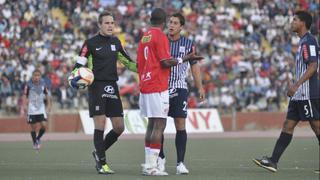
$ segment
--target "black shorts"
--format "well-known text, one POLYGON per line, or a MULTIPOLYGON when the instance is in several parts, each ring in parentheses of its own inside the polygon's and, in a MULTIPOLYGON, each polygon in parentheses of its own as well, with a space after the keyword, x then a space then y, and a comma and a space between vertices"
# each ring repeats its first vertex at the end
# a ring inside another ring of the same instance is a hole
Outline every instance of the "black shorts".
POLYGON ((188 91, 187 89, 179 88, 171 88, 173 89, 169 89, 169 111, 168 116, 172 117, 173 118, 186 118, 187 116, 187 105, 188 91))
POLYGON ((35 115, 28 115, 27 120, 27 121, 29 124, 33 124, 44 121, 48 121, 47 120, 44 114, 39 114, 35 115))
POLYGON ((319 120, 320 118, 320 99, 313 99, 309 100, 301 100, 297 101, 290 100, 288 107, 287 117, 286 118, 291 120, 302 121, 319 120))
POLYGON ((92 117, 96 115, 105 115, 108 117, 123 117, 123 109, 122 104, 119 93, 118 87, 116 82, 110 81, 96 81, 90 86, 89 87, 89 113, 90 117, 92 117))

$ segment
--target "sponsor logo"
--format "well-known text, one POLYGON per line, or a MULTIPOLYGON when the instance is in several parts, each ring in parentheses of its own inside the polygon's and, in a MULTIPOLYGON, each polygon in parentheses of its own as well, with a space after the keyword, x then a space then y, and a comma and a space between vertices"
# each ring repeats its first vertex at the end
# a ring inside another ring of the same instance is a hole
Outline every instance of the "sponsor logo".
POLYGON ((104 90, 106 93, 107 94, 102 94, 101 98, 102 97, 103 98, 118 99, 118 97, 119 96, 115 95, 115 91, 113 87, 108 85, 109 86, 105 86, 104 90))
POLYGON ((114 94, 115 91, 113 87, 111 86, 105 86, 104 91, 109 94, 114 94))
POLYGON ((169 89, 169 98, 173 98, 178 96, 178 93, 176 88, 171 88, 173 89, 169 89))
POLYGON ((143 80, 141 81, 147 81, 151 79, 151 72, 146 72, 148 73, 143 74, 141 79, 143 80))
POLYGON ((96 51, 98 51, 103 48, 101 47, 97 48, 96 47, 96 51))
POLYGON ((152 35, 147 35, 149 36, 143 36, 141 39, 141 43, 146 43, 151 41, 152 35))

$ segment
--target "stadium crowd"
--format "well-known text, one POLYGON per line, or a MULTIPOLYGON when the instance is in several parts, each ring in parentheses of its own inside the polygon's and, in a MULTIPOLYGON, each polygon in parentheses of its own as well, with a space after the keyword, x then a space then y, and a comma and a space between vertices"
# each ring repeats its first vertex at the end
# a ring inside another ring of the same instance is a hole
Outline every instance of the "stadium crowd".
MULTIPOLYGON (((201 63, 203 82, 206 91, 207 99, 204 103, 199 103, 193 81, 189 81, 190 90, 189 103, 189 108, 219 108, 221 113, 228 113, 233 109, 240 111, 277 111, 286 109, 287 98, 285 94, 287 84, 292 79, 293 61, 294 54, 297 49, 298 37, 290 32, 290 18, 296 9, 306 9, 312 13, 316 25, 310 29, 313 34, 319 34, 319 5, 316 0, 259 0, 255 1, 243 0, 139 0, 132 1, 128 0, 30 0, 18 1, 0 0, 0 111, 13 114, 21 112, 21 97, 24 85, 29 80, 34 69, 39 68, 43 74, 43 79, 49 87, 58 110, 87 108, 87 96, 85 91, 76 91, 68 86, 67 78, 74 63, 73 57, 76 56, 84 40, 97 32, 97 15, 104 10, 109 10, 115 14, 117 24, 116 33, 131 56, 135 58, 137 45, 142 32, 146 30, 148 19, 153 7, 164 7, 169 14, 179 11, 183 13, 187 20, 184 34, 196 42, 197 53, 206 58, 201 63)), ((125 108, 138 109, 138 90, 137 75, 119 65, 119 86, 125 108)))

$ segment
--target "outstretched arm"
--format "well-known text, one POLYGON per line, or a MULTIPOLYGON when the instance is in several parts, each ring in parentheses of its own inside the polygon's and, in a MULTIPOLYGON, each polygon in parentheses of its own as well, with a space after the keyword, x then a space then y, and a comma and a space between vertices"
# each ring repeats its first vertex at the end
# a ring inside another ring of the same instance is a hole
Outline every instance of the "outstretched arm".
POLYGON ((137 72, 137 66, 136 62, 135 62, 132 60, 131 59, 127 54, 120 51, 119 53, 118 51, 118 57, 117 57, 118 59, 125 67, 134 72, 137 72))
POLYGON ((182 58, 173 59, 175 58, 173 58, 161 61, 162 68, 163 67, 167 67, 165 68, 177 65, 187 61, 194 60, 201 60, 204 58, 201 56, 196 55, 193 53, 191 53, 187 55, 182 58))

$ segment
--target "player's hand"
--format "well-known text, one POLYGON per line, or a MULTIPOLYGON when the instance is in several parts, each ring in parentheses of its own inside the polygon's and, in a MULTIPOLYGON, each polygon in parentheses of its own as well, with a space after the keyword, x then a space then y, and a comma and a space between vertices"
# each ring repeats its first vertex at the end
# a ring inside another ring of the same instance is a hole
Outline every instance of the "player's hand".
POLYGON ((187 55, 183 57, 183 61, 197 60, 201 60, 205 58, 204 57, 196 55, 193 53, 189 53, 191 54, 187 54, 187 55))
POLYGON ((287 96, 290 97, 294 96, 294 95, 298 89, 298 86, 294 84, 295 85, 290 85, 287 92, 287 96))
POLYGON ((80 89, 80 84, 76 83, 82 78, 79 76, 75 76, 77 77, 73 77, 70 81, 69 79, 69 84, 72 88, 76 89, 80 89))
POLYGON ((203 88, 201 88, 198 90, 200 102, 204 101, 205 99, 205 92, 203 88))

